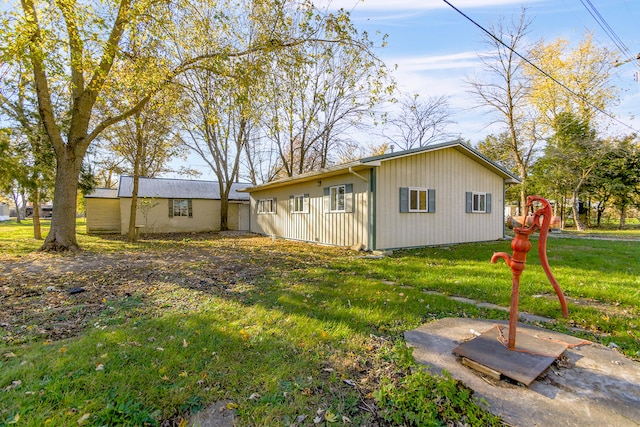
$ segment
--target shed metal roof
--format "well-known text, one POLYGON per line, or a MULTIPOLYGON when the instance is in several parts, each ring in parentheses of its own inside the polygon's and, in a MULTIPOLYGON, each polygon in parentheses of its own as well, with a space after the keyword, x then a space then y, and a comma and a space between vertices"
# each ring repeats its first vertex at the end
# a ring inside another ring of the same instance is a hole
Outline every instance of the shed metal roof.
POLYGON ((433 144, 413 149, 364 158, 351 162, 334 166, 328 168, 310 172, 269 182, 254 186, 247 185, 242 191, 249 192, 284 186, 294 182, 298 183, 308 181, 315 180, 344 173, 347 171, 351 173, 380 166, 381 162, 397 158, 443 149, 452 148, 473 159, 503 178, 505 183, 514 184, 518 184, 522 182, 517 176, 499 164, 489 159, 478 151, 467 145, 460 140, 454 140, 448 142, 433 144))
MULTIPOLYGON (((220 196, 219 185, 217 181, 208 181, 162 178, 151 178, 139 177, 138 197, 172 198, 199 199, 208 199, 219 200, 220 196)), ((129 176, 121 176, 119 186, 117 193, 117 197, 131 197, 133 188, 133 177, 129 176)), ((229 200, 245 201, 249 201, 249 194, 237 192, 238 190, 252 186, 247 183, 233 183, 229 196, 229 200)))
POLYGON ((117 199, 118 197, 118 191, 117 189, 105 188, 97 188, 91 193, 86 195, 85 198, 106 198, 117 199))

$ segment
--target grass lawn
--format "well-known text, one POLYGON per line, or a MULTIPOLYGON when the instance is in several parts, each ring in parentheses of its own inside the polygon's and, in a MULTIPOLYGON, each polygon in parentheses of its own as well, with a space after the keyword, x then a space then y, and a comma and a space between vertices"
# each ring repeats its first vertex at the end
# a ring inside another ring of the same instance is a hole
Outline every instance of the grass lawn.
MULTIPOLYGON (((462 421, 474 426, 500 424, 473 399, 468 389, 450 378, 431 376, 415 368, 401 333, 435 319, 458 316, 506 320, 508 313, 483 309, 424 292, 432 290, 508 306, 510 295, 510 270, 502 263, 495 265, 488 262, 494 251, 511 252, 507 241, 399 251, 388 257, 372 258, 347 250, 231 233, 155 236, 130 245, 118 237, 87 236, 79 220, 78 239, 85 251, 72 256, 33 252, 41 243, 33 240, 29 222, 0 224, 0 386, 0 425, 183 425, 187 415, 219 400, 235 411, 238 425, 452 425, 462 421)), ((614 343, 633 359, 640 357, 640 333, 637 322, 640 303, 640 242, 553 238, 548 242, 550 266, 569 300, 569 319, 562 319, 559 304, 532 250, 521 283, 520 310, 557 319, 555 329, 607 344, 614 343)))

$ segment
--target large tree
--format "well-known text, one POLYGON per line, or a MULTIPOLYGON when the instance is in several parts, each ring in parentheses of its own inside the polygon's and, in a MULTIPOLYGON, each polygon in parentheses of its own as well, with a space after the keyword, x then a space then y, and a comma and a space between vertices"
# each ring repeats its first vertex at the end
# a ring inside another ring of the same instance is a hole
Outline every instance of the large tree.
POLYGON ((191 108, 183 113, 183 142, 203 159, 215 174, 221 201, 220 218, 221 230, 228 230, 228 201, 232 186, 238 180, 241 155, 248 142, 255 119, 253 105, 257 87, 253 87, 251 76, 244 73, 252 68, 249 62, 241 61, 226 75, 204 71, 189 73, 184 76, 184 91, 191 104, 191 108))
POLYGON ((503 147, 511 156, 517 172, 522 181, 520 188, 520 204, 525 207, 527 191, 529 170, 535 157, 535 152, 539 141, 536 123, 537 119, 529 102, 529 84, 523 73, 524 62, 517 52, 526 52, 528 47, 526 37, 531 20, 526 17, 526 10, 523 9, 518 19, 506 22, 503 18, 489 28, 491 34, 486 37, 485 41, 490 50, 478 56, 485 72, 483 77, 472 77, 468 82, 470 92, 477 97, 479 107, 486 108, 494 114, 496 122, 502 125, 507 138, 501 140, 503 147))
POLYGON ((598 139, 596 131, 591 127, 589 123, 570 113, 565 112, 559 114, 553 124, 554 134, 549 140, 545 152, 544 158, 539 161, 537 171, 541 180, 546 181, 549 187, 560 188, 560 192, 568 192, 571 197, 572 216, 578 230, 585 230, 586 226, 580 217, 580 203, 585 201, 583 195, 587 185, 597 169, 602 165, 602 161, 611 149, 609 145, 598 139))
POLYGON ((619 228, 624 229, 628 210, 640 194, 640 147, 635 136, 630 136, 611 142, 611 149, 604 153, 598 167, 594 171, 589 183, 592 191, 599 196, 600 202, 598 208, 598 225, 600 225, 601 215, 606 206, 606 202, 611 201, 619 213, 619 228))
POLYGON ((375 113, 375 109, 393 90, 394 86, 383 63, 371 53, 374 43, 366 33, 359 33, 351 23, 346 12, 327 15, 327 21, 344 23, 338 30, 334 26, 321 25, 306 18, 302 22, 302 28, 312 29, 323 38, 347 37, 358 42, 353 44, 318 44, 301 46, 274 57, 267 81, 261 125, 264 134, 271 142, 279 157, 274 175, 280 177, 291 176, 326 167, 338 161, 341 150, 348 142, 344 139, 345 129, 361 127, 366 118, 375 113))
MULTIPOLYGON (((138 189, 140 177, 154 177, 161 173, 170 171, 168 164, 171 160, 177 157, 184 157, 185 149, 178 141, 176 127, 178 123, 177 117, 182 105, 179 92, 167 88, 156 95, 144 108, 106 130, 103 134, 103 148, 125 161, 120 166, 122 172, 130 173, 133 179, 133 183, 128 233, 128 241, 133 242, 137 241, 136 222, 138 211, 138 189)), ((125 101, 128 97, 124 93, 118 92, 125 101)), ((112 103, 120 102, 113 99, 112 103)))
POLYGON ((550 130, 553 126, 561 113, 570 113, 583 122, 595 127, 598 121, 598 112, 608 111, 610 106, 617 102, 617 90, 611 79, 611 73, 616 57, 612 51, 606 47, 595 43, 591 33, 587 33, 577 46, 571 46, 567 40, 561 38, 547 44, 544 40, 539 41, 529 52, 532 61, 538 68, 526 63, 525 71, 531 90, 531 101, 542 115, 543 121, 550 130), (543 69, 547 74, 539 72, 543 69))
POLYGON ((444 96, 429 97, 425 100, 420 99, 419 94, 404 94, 399 101, 399 110, 391 115, 386 124, 384 135, 388 142, 395 145, 404 150, 425 146, 431 143, 452 139, 452 134, 447 132, 447 126, 454 123, 451 116, 448 98, 444 96))
MULTIPOLYGON (((226 36, 236 23, 229 20, 227 12, 235 8, 231 2, 200 1, 196 4, 158 0, 81 1, 73 0, 58 0, 51 2, 38 2, 34 0, 21 0, 19 9, 8 12, 11 19, 4 19, 2 33, 7 42, 2 47, 2 54, 8 56, 24 55, 31 63, 40 116, 56 157, 56 176, 54 194, 55 209, 50 231, 43 245, 42 250, 79 250, 75 230, 76 200, 79 175, 85 154, 94 140, 108 127, 140 111, 157 91, 189 69, 204 67, 215 70, 217 64, 258 51, 286 49, 311 41, 348 43, 352 41, 339 29, 351 23, 334 19, 330 23, 336 30, 330 40, 321 40, 313 34, 297 37, 286 31, 289 26, 285 14, 274 14, 274 10, 282 10, 283 1, 248 2, 257 10, 253 19, 278 25, 263 25, 261 35, 248 44, 226 36), (102 117, 97 114, 96 103, 111 87, 134 84, 146 87, 144 94, 121 110, 102 117), (209 25, 204 25, 200 10, 215 7, 220 12, 211 16, 209 25), (114 79, 112 71, 116 63, 119 69, 127 69, 126 79, 114 79), (61 112, 54 108, 55 99, 65 99, 67 107, 61 112), (162 41, 162 56, 149 55, 158 45, 162 41), (136 46, 138 50, 128 50, 126 46, 136 46)), ((315 8, 306 2, 299 5, 313 16, 315 8)))

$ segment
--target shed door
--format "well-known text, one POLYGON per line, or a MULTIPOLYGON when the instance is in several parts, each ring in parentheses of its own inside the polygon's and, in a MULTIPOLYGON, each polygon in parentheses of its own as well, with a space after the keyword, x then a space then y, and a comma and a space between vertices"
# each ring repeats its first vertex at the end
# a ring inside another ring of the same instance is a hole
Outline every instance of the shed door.
POLYGON ((240 204, 238 207, 238 230, 245 231, 250 231, 250 204, 240 204))

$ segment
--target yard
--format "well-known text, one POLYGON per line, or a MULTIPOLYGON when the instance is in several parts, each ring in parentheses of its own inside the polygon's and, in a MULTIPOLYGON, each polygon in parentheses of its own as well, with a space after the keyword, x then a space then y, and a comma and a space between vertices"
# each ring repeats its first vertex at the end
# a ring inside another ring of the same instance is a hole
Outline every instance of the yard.
MULTIPOLYGON (((64 256, 33 252, 40 243, 30 239, 30 223, 0 225, 0 425, 184 425, 188 415, 218 401, 235 412, 238 425, 457 425, 491 425, 499 422, 471 399, 468 389, 448 378, 434 378, 415 370, 401 336, 404 331, 438 318, 461 316, 506 320, 508 313, 483 309, 426 292, 435 291, 508 306, 510 297, 510 270, 503 264, 488 263, 494 251, 511 251, 506 241, 400 251, 381 258, 338 248, 283 241, 239 233, 160 235, 130 245, 118 237, 87 236, 79 222, 79 241, 85 252, 64 256)), ((640 311, 640 241, 633 239, 613 241, 581 238, 552 238, 549 242, 549 263, 569 301, 569 320, 562 319, 556 298, 532 250, 522 281, 520 310, 558 319, 553 328, 618 348, 631 358, 640 359, 640 332, 637 322, 640 311)))

